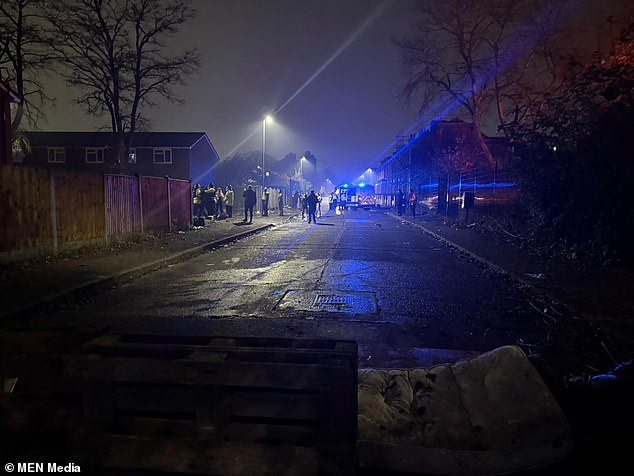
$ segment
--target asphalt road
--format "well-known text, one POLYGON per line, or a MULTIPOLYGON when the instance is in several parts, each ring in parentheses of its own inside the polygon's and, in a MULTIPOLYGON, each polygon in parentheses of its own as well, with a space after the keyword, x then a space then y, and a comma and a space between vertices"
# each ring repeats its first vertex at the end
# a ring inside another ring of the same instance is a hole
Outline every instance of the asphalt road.
POLYGON ((324 216, 315 224, 295 221, 137 279, 133 282, 96 296, 84 303, 46 316, 46 325, 109 325, 116 332, 199 333, 352 339, 359 343, 361 367, 396 367, 420 365, 420 349, 429 348, 479 352, 510 344, 519 345, 529 355, 564 347, 567 354, 557 357, 557 365, 574 373, 584 367, 579 355, 605 357, 605 352, 595 343, 596 350, 589 347, 588 336, 592 334, 580 321, 564 316, 555 323, 539 311, 547 305, 516 283, 445 246, 416 229, 378 211, 358 210, 324 216))

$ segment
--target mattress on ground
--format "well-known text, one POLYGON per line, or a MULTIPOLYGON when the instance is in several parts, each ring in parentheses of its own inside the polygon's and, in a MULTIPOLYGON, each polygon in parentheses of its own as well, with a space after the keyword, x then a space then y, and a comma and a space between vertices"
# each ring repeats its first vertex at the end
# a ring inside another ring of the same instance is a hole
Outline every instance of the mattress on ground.
POLYGON ((504 474, 544 466, 564 460, 572 452, 572 438, 569 423, 553 396, 522 350, 515 346, 504 346, 470 359, 426 368, 396 369, 359 369, 358 394, 358 449, 360 467, 431 474, 504 474))

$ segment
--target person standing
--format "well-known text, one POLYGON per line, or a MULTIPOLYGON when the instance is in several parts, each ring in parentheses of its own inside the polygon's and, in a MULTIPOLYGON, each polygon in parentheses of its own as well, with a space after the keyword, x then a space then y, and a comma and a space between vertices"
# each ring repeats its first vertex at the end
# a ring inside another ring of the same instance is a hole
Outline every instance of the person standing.
POLYGON ((219 219, 221 214, 222 215, 224 210, 223 205, 224 205, 225 195, 221 186, 219 186, 216 193, 217 204, 216 211, 216 215, 219 219))
POLYGON ((283 193, 281 189, 278 192, 278 200, 279 216, 283 216, 284 202, 283 197, 283 193))
POLYGON ((268 216, 269 195, 269 192, 266 186, 263 190, 262 197, 261 196, 262 202, 262 216, 268 216))
POLYGON ((195 184, 193 192, 193 217, 204 217, 206 214, 205 207, 204 209, 202 198, 202 188, 199 184, 195 184))
POLYGON ((312 222, 316 224, 316 211, 318 202, 318 198, 313 189, 311 191, 306 200, 307 207, 308 211, 308 223, 311 223, 312 218, 312 222))
POLYGON ((209 183, 208 187, 204 190, 203 195, 203 204, 207 212, 208 218, 212 217, 216 218, 216 191, 215 187, 213 183, 209 183))
POLYGON ((301 199, 302 217, 304 220, 307 213, 307 196, 305 193, 301 196, 300 201, 301 199))
POLYGON ((257 199, 256 194, 251 185, 248 186, 243 193, 244 201, 244 218, 243 222, 247 222, 248 217, 248 223, 252 223, 254 207, 257 199))
POLYGON ((415 218, 416 214, 417 197, 415 192, 414 189, 410 189, 409 199, 409 203, 411 211, 412 217, 413 218, 415 218))
POLYGON ((226 211, 228 218, 232 217, 234 201, 234 192, 231 185, 227 185, 227 190, 225 194, 225 203, 226 211))
POLYGON ((399 188, 396 198, 397 212, 399 216, 402 216, 404 211, 405 205, 405 196, 402 190, 400 189, 399 188))

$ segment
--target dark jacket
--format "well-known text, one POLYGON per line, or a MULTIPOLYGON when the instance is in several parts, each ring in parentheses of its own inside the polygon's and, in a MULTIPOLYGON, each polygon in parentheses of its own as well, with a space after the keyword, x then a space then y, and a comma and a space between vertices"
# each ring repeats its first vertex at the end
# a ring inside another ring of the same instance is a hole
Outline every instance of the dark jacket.
POLYGON ((315 210, 318 202, 318 197, 313 193, 312 193, 307 197, 306 202, 309 209, 310 210, 315 210))
POLYGON ((252 189, 248 189, 244 191, 243 195, 244 199, 245 207, 251 207, 255 205, 256 203, 256 194, 254 190, 252 189))

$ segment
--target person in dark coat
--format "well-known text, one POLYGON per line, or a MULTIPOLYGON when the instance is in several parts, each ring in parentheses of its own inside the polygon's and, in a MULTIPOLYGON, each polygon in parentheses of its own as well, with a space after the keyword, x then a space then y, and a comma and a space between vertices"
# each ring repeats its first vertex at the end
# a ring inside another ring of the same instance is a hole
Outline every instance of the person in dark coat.
POLYGON ((300 198, 301 203, 302 215, 302 219, 304 219, 307 213, 308 208, 307 207, 307 194, 304 193, 300 198))
POLYGON ((396 199, 397 212, 399 216, 402 216, 404 212, 405 206, 405 196, 402 190, 400 189, 399 189, 397 194, 396 199))
POLYGON ((312 222, 316 224, 316 214, 317 206, 319 199, 316 194, 314 190, 311 191, 307 198, 306 197, 306 202, 308 210, 308 223, 311 223, 312 218, 312 222))
POLYGON ((208 214, 208 218, 212 217, 216 218, 216 191, 215 187, 213 183, 209 183, 208 187, 203 190, 203 204, 208 214))
POLYGON ((243 192, 244 202, 244 222, 247 222, 248 217, 248 223, 252 223, 254 207, 257 199, 256 194, 251 185, 248 185, 247 189, 243 192))
POLYGON ((279 190, 278 195, 278 201, 279 215, 282 216, 283 216, 284 207, 284 203, 283 194, 282 190, 279 190))

